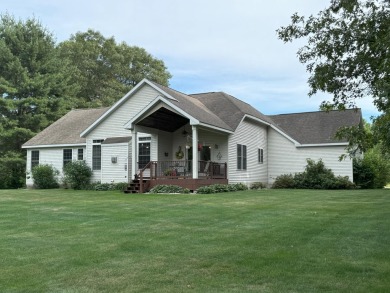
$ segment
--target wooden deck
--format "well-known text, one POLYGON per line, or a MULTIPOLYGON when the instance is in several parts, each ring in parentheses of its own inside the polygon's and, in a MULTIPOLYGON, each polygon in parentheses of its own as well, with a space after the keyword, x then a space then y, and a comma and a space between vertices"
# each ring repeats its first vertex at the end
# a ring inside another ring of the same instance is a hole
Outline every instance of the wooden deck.
POLYGON ((193 191, 199 188, 199 187, 211 185, 216 184, 228 184, 228 179, 206 179, 208 178, 202 179, 180 178, 175 179, 171 178, 161 179, 163 178, 159 179, 154 179, 150 180, 149 185, 149 190, 155 186, 158 185, 176 185, 184 188, 188 188, 189 190, 193 191))
POLYGON ((129 183, 129 186, 125 192, 128 193, 142 193, 147 192, 156 185, 176 185, 194 191, 200 187, 216 184, 228 184, 227 173, 227 164, 223 163, 207 161, 198 161, 198 178, 192 178, 192 161, 152 161, 139 171, 132 182, 129 183))

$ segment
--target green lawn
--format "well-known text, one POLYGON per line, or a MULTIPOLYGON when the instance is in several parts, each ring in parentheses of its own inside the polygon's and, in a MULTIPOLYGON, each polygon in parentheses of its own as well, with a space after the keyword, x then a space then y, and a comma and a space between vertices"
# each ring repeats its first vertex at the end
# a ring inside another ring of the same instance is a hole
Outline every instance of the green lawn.
POLYGON ((267 190, 207 195, 126 195, 119 192, 106 192, 59 190, 2 190, 0 194, 0 292, 231 292, 390 292, 390 190, 325 191, 267 190))

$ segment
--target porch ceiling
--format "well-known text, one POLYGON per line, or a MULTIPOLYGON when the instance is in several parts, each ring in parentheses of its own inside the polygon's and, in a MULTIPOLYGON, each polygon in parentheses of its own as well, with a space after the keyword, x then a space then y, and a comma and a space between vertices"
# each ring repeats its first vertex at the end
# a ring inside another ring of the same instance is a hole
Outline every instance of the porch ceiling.
POLYGON ((138 125, 157 129, 169 132, 173 132, 187 124, 189 121, 189 119, 175 113, 163 107, 158 110, 137 123, 138 125))

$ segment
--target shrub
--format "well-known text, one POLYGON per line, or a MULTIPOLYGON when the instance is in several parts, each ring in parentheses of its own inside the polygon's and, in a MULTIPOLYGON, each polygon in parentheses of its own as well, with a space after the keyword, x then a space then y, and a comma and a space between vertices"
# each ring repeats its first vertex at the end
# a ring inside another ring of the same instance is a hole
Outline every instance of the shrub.
POLYGON ((150 190, 149 193, 186 193, 184 194, 190 193, 190 191, 189 189, 174 185, 157 185, 150 190))
POLYGON ((124 191, 127 187, 129 185, 128 182, 119 182, 117 183, 113 183, 114 186, 113 187, 114 190, 124 191))
POLYGON ((24 187, 26 178, 25 169, 26 160, 18 154, 13 152, 7 152, 4 156, 0 157, 0 189, 12 189, 24 187))
POLYGON ((308 159, 306 167, 304 172, 296 174, 295 179, 294 177, 295 188, 312 189, 329 189, 332 185, 335 180, 335 177, 331 169, 326 168, 325 165, 321 159, 316 163, 314 160, 308 159))
POLYGON ((266 184, 265 184, 262 182, 255 182, 251 184, 250 189, 253 190, 257 190, 266 188, 266 184))
POLYGON ((319 160, 317 163, 309 158, 307 161, 307 165, 304 172, 298 173, 294 175, 288 174, 281 175, 277 177, 272 187, 275 188, 290 188, 313 189, 348 189, 355 188, 355 184, 349 181, 348 177, 344 177, 340 176, 336 177, 331 169, 326 168, 322 160, 319 160))
POLYGON ((197 189, 196 192, 199 194, 208 194, 215 193, 228 192, 239 191, 248 190, 248 186, 242 183, 238 183, 236 184, 230 184, 226 185, 222 184, 216 184, 207 186, 203 186, 197 189))
POLYGON ((34 167, 32 170, 32 174, 34 185, 36 188, 43 189, 58 188, 59 186, 57 179, 58 175, 59 175, 59 171, 57 170, 52 166, 47 164, 42 164, 44 165, 39 165, 34 167))
POLYGON ((353 166, 354 180, 359 187, 364 188, 383 188, 390 180, 390 162, 389 158, 385 156, 380 153, 379 147, 375 147, 365 153, 363 159, 354 159, 353 166))
POLYGON ((284 175, 277 176, 272 186, 272 188, 279 189, 284 189, 295 188, 295 183, 294 176, 291 174, 282 174, 284 175))
POLYGON ((83 161, 74 161, 67 163, 64 168, 64 179, 66 183, 70 184, 70 186, 74 189, 85 189, 86 187, 90 182, 91 177, 92 175, 92 171, 90 167, 83 161))

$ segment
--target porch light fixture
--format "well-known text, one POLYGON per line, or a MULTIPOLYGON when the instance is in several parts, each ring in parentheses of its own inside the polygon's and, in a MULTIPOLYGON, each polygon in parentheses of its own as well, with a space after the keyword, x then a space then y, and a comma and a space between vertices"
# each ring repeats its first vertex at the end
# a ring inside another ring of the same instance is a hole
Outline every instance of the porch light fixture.
POLYGON ((215 144, 214 147, 216 149, 218 149, 219 145, 218 147, 218 144, 215 144))
POLYGON ((164 153, 165 157, 169 157, 167 156, 169 155, 168 152, 166 152, 164 153))

